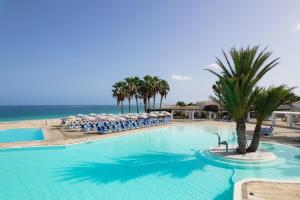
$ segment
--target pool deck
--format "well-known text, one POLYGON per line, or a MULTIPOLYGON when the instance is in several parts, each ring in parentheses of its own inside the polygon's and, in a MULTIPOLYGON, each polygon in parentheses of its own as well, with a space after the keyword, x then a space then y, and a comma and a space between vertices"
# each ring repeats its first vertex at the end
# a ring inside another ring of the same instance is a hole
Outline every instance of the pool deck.
POLYGON ((235 184, 234 191, 234 200, 290 200, 296 200, 300 199, 300 181, 289 181, 275 180, 255 178, 247 178, 235 184))
MULTIPOLYGON (((0 123, 0 130, 14 128, 42 128, 44 132, 45 141, 28 141, 24 142, 4 143, 0 143, 0 148, 26 147, 33 146, 65 145, 78 143, 106 138, 133 134, 145 130, 155 129, 163 127, 167 127, 185 124, 205 125, 219 127, 228 127, 235 128, 235 122, 225 122, 209 120, 189 121, 191 120, 174 120, 171 124, 165 125, 150 127, 107 134, 102 135, 95 133, 84 133, 78 130, 65 130, 58 126, 60 121, 56 119, 49 120, 42 120, 24 121, 14 122, 0 123)), ((262 136, 261 140, 264 141, 289 145, 297 147, 300 147, 300 130, 280 127, 276 127, 274 136, 262 136)), ((247 126, 247 137, 251 138, 251 133, 254 129, 254 124, 249 123, 247 126)))
POLYGON ((227 159, 227 160, 249 162, 247 163, 257 162, 261 163, 264 162, 268 162, 276 159, 276 157, 272 152, 266 151, 262 149, 259 149, 255 152, 253 152, 245 154, 238 154, 236 151, 237 145, 233 145, 229 146, 228 151, 227 153, 224 145, 220 147, 214 147, 209 149, 209 151, 210 153, 219 157, 227 159))

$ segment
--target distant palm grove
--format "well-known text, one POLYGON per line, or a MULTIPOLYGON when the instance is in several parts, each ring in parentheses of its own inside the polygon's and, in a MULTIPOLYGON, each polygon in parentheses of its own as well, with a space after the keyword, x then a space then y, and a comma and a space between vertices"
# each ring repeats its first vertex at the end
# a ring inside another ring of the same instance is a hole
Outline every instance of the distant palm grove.
POLYGON ((135 100, 137 114, 139 111, 139 100, 142 100, 144 105, 144 112, 149 111, 150 108, 155 109, 156 99, 157 95, 161 96, 160 97, 160 104, 159 108, 161 109, 163 99, 165 98, 170 90, 169 85, 167 81, 159 78, 160 77, 147 75, 141 79, 136 76, 132 77, 124 78, 126 79, 116 82, 113 86, 112 93, 113 97, 117 100, 117 105, 122 107, 121 108, 122 115, 124 112, 124 108, 123 104, 126 99, 128 102, 128 112, 131 113, 131 102, 135 100), (152 105, 150 100, 152 99, 152 105))

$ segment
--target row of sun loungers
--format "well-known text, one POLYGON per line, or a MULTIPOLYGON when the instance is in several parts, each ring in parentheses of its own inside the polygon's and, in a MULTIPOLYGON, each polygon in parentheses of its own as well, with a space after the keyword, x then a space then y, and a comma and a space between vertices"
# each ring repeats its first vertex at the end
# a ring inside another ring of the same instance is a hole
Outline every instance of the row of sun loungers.
POLYGON ((97 132, 101 134, 128 130, 158 125, 168 124, 171 120, 171 114, 167 112, 150 112, 152 113, 132 114, 117 115, 107 114, 103 114, 99 115, 92 113, 88 115, 82 115, 80 114, 76 116, 71 116, 62 119, 61 125, 67 129, 78 129, 84 132, 97 132))

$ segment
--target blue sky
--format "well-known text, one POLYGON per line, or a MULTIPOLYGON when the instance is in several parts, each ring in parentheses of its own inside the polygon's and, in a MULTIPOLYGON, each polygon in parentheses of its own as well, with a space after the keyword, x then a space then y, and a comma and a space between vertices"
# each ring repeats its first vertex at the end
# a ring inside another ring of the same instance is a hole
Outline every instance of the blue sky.
MULTIPOLYGON (((207 99, 212 92, 211 86, 216 78, 204 70, 207 66, 214 68, 215 56, 221 57, 221 49, 228 49, 234 46, 238 47, 250 44, 259 44, 269 47, 274 53, 273 58, 280 57, 280 65, 270 72, 259 84, 268 86, 285 83, 291 86, 300 86, 300 0, 273 0, 229 1, 157 0, 121 0, 117 1, 49 0, 0 0, 0 83, 1 87, 0 104, 115 104, 111 96, 111 85, 116 81, 131 75, 143 76, 147 74, 156 75, 168 80, 171 86, 171 91, 167 99, 168 104, 181 100, 194 102, 198 100, 207 99)), ((300 88, 295 90, 300 96, 300 88)))

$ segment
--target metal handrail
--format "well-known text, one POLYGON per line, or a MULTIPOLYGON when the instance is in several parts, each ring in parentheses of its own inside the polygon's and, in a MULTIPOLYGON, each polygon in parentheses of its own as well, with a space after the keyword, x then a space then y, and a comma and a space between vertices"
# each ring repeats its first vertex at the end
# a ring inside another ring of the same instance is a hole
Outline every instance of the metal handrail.
POLYGON ((220 145, 225 145, 226 147, 226 153, 228 153, 228 142, 226 141, 222 141, 221 143, 221 138, 219 133, 213 133, 217 135, 218 139, 218 145, 220 148, 220 145))
POLYGON ((219 134, 220 133, 215 132, 217 133, 213 133, 217 135, 218 139, 218 146, 220 146, 221 142, 221 138, 219 134))
POLYGON ((226 153, 228 153, 228 142, 226 141, 222 141, 220 144, 226 145, 226 153))

